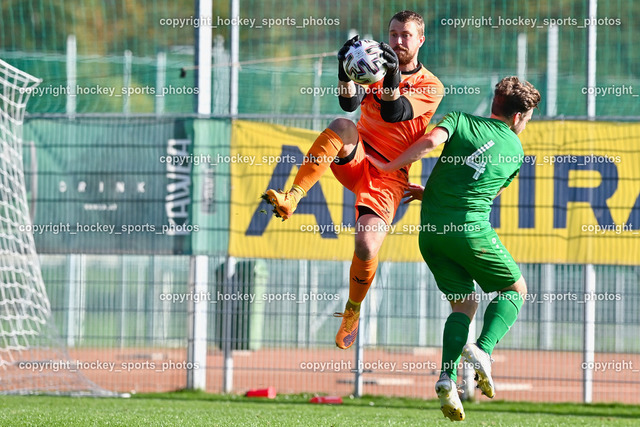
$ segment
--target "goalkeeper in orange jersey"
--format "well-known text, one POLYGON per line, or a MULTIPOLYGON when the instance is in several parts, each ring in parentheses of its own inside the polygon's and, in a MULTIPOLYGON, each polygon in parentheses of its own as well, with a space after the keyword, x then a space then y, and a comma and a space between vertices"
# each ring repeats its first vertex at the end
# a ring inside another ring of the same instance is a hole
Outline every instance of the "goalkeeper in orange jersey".
POLYGON ((351 113, 361 106, 361 117, 356 126, 350 119, 336 118, 318 137, 309 150, 295 177, 292 188, 286 192, 269 189, 262 197, 273 205, 276 216, 286 220, 293 214, 299 202, 329 167, 340 183, 356 194, 356 223, 355 250, 350 270, 349 298, 343 313, 335 313, 343 319, 335 340, 340 349, 348 349, 357 337, 360 307, 374 278, 378 263, 378 253, 408 184, 409 165, 391 174, 382 173, 370 164, 367 155, 386 162, 393 160, 406 150, 425 133, 427 126, 442 98, 443 87, 440 81, 418 61, 418 53, 425 40, 423 18, 413 11, 403 11, 394 15, 389 22, 389 44, 380 43, 387 69, 385 77, 380 81, 369 86, 367 90, 349 79, 343 68, 345 55, 351 45, 358 40, 357 36, 346 42, 338 53, 339 102, 342 109, 351 113))

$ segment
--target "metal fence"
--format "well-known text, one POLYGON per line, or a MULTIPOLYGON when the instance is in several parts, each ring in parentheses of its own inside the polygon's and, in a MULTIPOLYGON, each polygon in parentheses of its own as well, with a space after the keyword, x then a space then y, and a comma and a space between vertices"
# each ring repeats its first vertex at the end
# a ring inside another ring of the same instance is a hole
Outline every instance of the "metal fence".
MULTIPOLYGON (((242 393, 250 389, 272 386, 282 393, 376 394, 434 398, 433 386, 439 371, 443 325, 450 310, 424 263, 381 263, 373 286, 364 304, 359 339, 352 349, 343 352, 332 344, 340 321, 331 314, 342 309, 347 297, 348 262, 207 258, 211 282, 200 292, 188 287, 190 256, 134 256, 44 255, 41 260, 56 325, 83 373, 103 387, 119 391, 166 391, 187 387, 190 368, 206 371, 206 391, 242 393), (188 329, 194 301, 205 301, 206 360, 197 360, 189 355, 188 329)), ((494 351, 494 372, 498 397, 510 400, 638 402, 636 391, 640 383, 640 311, 639 271, 638 267, 595 266, 595 294, 585 293, 584 283, 588 268, 581 265, 526 264, 520 266, 528 283, 529 296, 514 327, 494 351), (594 347, 589 349, 590 309, 594 309, 594 347)), ((483 312, 491 297, 484 294, 469 337, 481 330, 483 312)))

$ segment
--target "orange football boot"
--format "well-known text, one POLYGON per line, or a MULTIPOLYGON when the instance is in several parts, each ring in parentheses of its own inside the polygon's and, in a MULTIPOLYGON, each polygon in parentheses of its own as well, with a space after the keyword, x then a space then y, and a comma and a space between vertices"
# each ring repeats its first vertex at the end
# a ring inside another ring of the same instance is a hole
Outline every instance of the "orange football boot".
POLYGON ((334 317, 342 317, 342 322, 340 328, 336 336, 335 343, 336 341, 336 346, 342 349, 348 349, 354 343, 358 333, 359 319, 359 311, 349 308, 343 313, 334 313, 334 317))
POLYGON ((286 192, 279 190, 270 189, 260 197, 272 205, 275 216, 282 219, 283 221, 289 218, 293 214, 297 207, 299 201, 305 194, 304 190, 298 187, 293 187, 291 191, 286 192))

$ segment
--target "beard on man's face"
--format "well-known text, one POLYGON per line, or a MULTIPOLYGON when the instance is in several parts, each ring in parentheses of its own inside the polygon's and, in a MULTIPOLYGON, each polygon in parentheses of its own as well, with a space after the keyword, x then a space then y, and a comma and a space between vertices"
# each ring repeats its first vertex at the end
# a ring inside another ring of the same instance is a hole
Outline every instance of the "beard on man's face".
POLYGON ((415 52, 411 52, 407 49, 406 48, 396 47, 394 50, 397 56, 399 61, 399 65, 406 65, 410 63, 414 57, 415 52))

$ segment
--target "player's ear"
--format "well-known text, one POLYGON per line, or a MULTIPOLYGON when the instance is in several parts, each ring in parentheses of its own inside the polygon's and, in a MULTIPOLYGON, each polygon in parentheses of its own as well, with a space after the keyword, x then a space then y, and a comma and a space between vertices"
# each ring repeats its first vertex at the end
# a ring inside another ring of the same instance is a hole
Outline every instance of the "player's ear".
POLYGON ((422 46, 424 43, 426 39, 426 38, 423 34, 419 39, 420 43, 419 47, 423 47, 422 46))
POLYGON ((518 112, 514 114, 514 118, 513 120, 514 126, 516 123, 520 124, 525 121, 526 112, 518 112))

